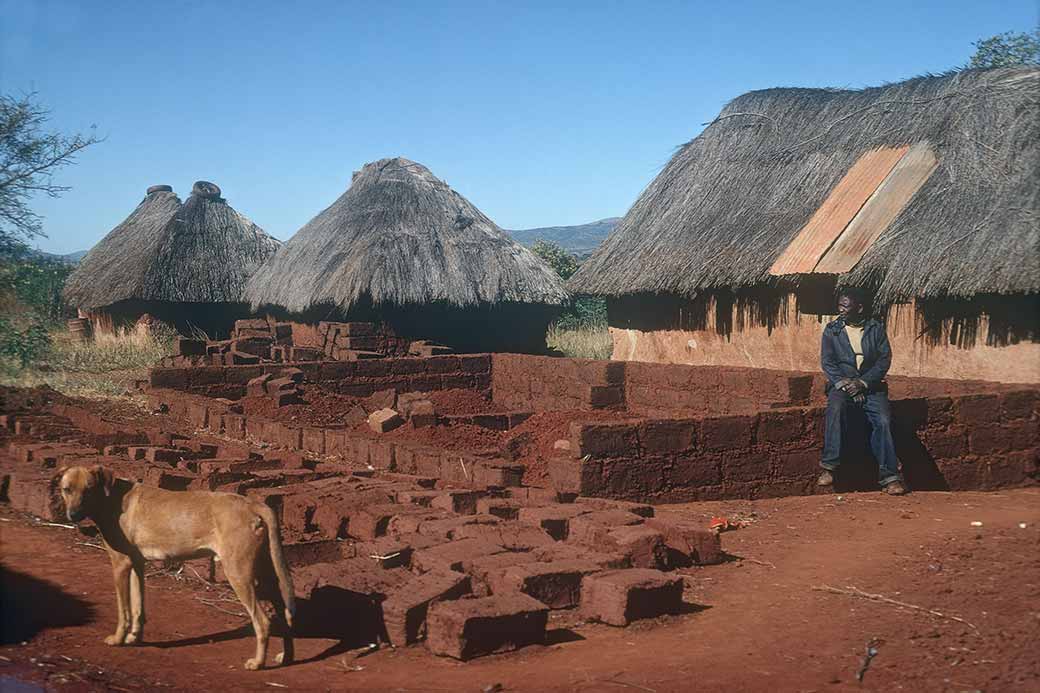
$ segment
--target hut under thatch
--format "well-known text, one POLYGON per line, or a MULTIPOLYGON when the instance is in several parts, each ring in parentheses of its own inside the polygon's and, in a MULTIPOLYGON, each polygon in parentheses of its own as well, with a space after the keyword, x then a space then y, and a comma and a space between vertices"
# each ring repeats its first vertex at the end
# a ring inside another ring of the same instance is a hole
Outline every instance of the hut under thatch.
POLYGON ((332 319, 383 323, 401 337, 432 340, 465 351, 503 350, 544 351, 546 328, 568 298, 557 275, 533 253, 516 243, 478 209, 422 165, 400 157, 371 162, 355 173, 350 187, 341 197, 302 227, 248 282, 245 294, 256 309, 264 308, 303 323, 332 319))
POLYGON ((215 183, 196 181, 190 196, 183 204, 168 185, 151 186, 136 210, 89 251, 69 278, 65 288, 65 300, 83 314, 99 321, 104 316, 121 325, 135 321, 146 313, 185 332, 198 328, 213 337, 228 332, 235 319, 248 315, 248 306, 241 297, 246 280, 281 244, 226 203, 215 183))
POLYGON ((774 89, 750 92, 732 101, 698 137, 681 147, 600 248, 570 281, 573 293, 607 296, 615 359, 818 370, 820 332, 834 311, 835 287, 856 286, 873 295, 875 312, 886 318, 894 352, 893 374, 1040 382, 1040 99, 1040 68, 1022 67, 929 76, 864 90, 774 89))

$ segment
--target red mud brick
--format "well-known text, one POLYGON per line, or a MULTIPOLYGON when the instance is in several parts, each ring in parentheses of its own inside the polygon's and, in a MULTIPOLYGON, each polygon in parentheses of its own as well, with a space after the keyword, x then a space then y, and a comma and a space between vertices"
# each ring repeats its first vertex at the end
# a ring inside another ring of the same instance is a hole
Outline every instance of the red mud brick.
MULTIPOLYGON (((426 523, 458 518, 444 510, 427 509, 416 506, 421 512, 414 514, 400 514, 393 517, 387 527, 388 536, 398 537, 406 535, 417 534, 420 527, 426 523)), ((438 536, 443 539, 448 538, 448 533, 444 533, 438 536)))
POLYGON ((678 576, 670 576, 658 570, 632 569, 612 571, 586 577, 583 581, 581 600, 583 613, 591 619, 616 626, 626 626, 635 620, 679 613, 682 605, 683 579, 678 576))
POLYGON ((359 557, 366 557, 374 561, 383 569, 390 569, 400 567, 406 567, 410 565, 413 548, 410 544, 392 537, 385 536, 371 541, 353 544, 359 557))
POLYGON ((476 512, 484 514, 489 514, 507 520, 514 520, 518 518, 519 510, 523 505, 512 499, 502 498, 482 498, 477 501, 476 512))
POLYGON ((456 540, 465 539, 480 539, 503 547, 512 552, 524 552, 555 543, 555 540, 544 531, 538 528, 511 523, 491 524, 480 523, 463 525, 457 528, 452 534, 452 538, 456 540))
POLYGON ((380 478, 395 482, 409 483, 421 489, 428 490, 434 489, 437 481, 437 477, 421 476, 408 473, 385 472, 381 474, 380 478))
POLYGON ((462 539, 415 551, 412 558, 412 567, 420 572, 443 571, 459 571, 463 561, 474 558, 502 553, 506 551, 503 547, 480 539, 462 539))
POLYGON ((732 416, 728 417, 706 418, 701 421, 701 427, 702 443, 705 449, 713 450, 740 449, 750 446, 754 418, 749 416, 732 416))
POLYGON ((547 563, 527 563, 488 574, 489 585, 493 594, 499 594, 511 592, 521 592, 536 599, 552 609, 570 608, 578 605, 581 597, 581 584, 585 576, 600 571, 600 567, 596 563, 585 560, 566 560, 547 563))
POLYGON ((798 441, 803 435, 803 429, 802 412, 797 409, 787 409, 761 412, 758 417, 757 439, 760 443, 783 444, 798 441))
POLYGON ((609 570, 627 568, 631 568, 631 562, 628 557, 620 553, 614 552, 603 553, 581 545, 562 542, 557 542, 553 544, 533 549, 528 553, 540 562, 550 562, 572 560, 580 560, 593 562, 602 570, 609 570))
POLYGON ((639 439, 644 451, 649 454, 681 452, 695 448, 697 435, 695 422, 691 421, 669 420, 655 420, 642 423, 639 429, 639 439))
POLYGON ((770 473, 770 456, 764 450, 752 449, 722 453, 720 467, 723 479, 726 483, 734 481, 741 482, 766 480, 770 473))
POLYGON ((1002 452, 1008 449, 1010 442, 1001 427, 992 425, 982 425, 971 428, 968 435, 968 450, 971 454, 980 455, 985 455, 1002 452))
POLYGON ((610 531, 607 536, 618 551, 628 556, 633 566, 640 568, 654 568, 658 569, 666 567, 668 563, 668 556, 663 534, 659 531, 644 525, 618 527, 610 531))
POLYGON ((1040 394, 1035 390, 1018 390, 1000 395, 1000 409, 1002 419, 1007 420, 1026 418, 1030 418, 1040 402, 1040 394))
POLYGON ((1040 423, 1032 420, 1020 420, 1001 426, 1002 434, 1006 440, 1009 448, 1013 450, 1020 450, 1034 447, 1040 444, 1040 423))
POLYGON ((529 507, 521 508, 518 515, 518 519, 520 523, 542 528, 556 540, 562 540, 567 538, 569 530, 569 523, 570 519, 590 511, 586 507, 567 504, 557 504, 541 507, 529 507))
POLYGON ((476 513, 476 507, 479 494, 474 491, 468 491, 452 490, 450 491, 445 491, 434 497, 431 502, 432 507, 446 510, 458 514, 471 515, 476 513))
POLYGON ((441 517, 432 518, 424 514, 419 516, 421 520, 417 529, 418 533, 430 536, 439 537, 446 539, 453 539, 460 528, 470 525, 494 525, 502 522, 499 518, 489 515, 457 515, 444 510, 431 509, 431 511, 442 513, 441 517))
POLYGON ((811 449, 779 454, 774 462, 774 473, 780 478, 800 477, 818 474, 820 470, 820 462, 822 458, 822 451, 819 447, 811 449))
POLYGON ((608 540, 607 536, 615 527, 637 525, 643 523, 643 518, 628 512, 617 510, 599 510, 572 518, 569 523, 568 541, 573 541, 595 547, 603 546, 608 540))
POLYGON ((950 490, 975 490, 985 487, 987 472, 985 463, 973 456, 965 456, 959 458, 940 460, 936 461, 937 467, 947 484, 950 490))
POLYGON ((427 618, 428 630, 426 645, 435 654, 465 660, 484 655, 515 650, 525 646, 544 643, 548 609, 535 599, 518 593, 480 598, 440 602, 430 607, 427 618))
POLYGON ((164 469, 160 467, 150 467, 146 472, 144 478, 145 483, 163 489, 174 491, 183 491, 188 489, 197 478, 194 474, 170 469, 164 469))
POLYGON ((302 449, 306 451, 319 455, 325 455, 325 429, 316 427, 307 427, 303 429, 302 438, 302 449))
POLYGON ((620 510, 646 518, 655 516, 653 506, 647 504, 603 498, 587 497, 580 496, 575 499, 575 503, 585 506, 593 510, 620 510))
POLYGON ((454 600, 470 592, 470 577, 453 571, 452 573, 430 573, 414 577, 383 602, 383 613, 386 630, 390 643, 396 647, 401 647, 424 639, 426 635, 428 610, 431 604, 442 601, 454 600))
POLYGON ((676 519, 656 517, 647 520, 646 525, 663 533, 665 543, 670 553, 670 565, 676 567, 693 564, 700 565, 717 564, 723 562, 724 558, 719 534, 694 523, 676 519))
POLYGON ((978 395, 969 395, 956 398, 955 407, 959 421, 969 426, 978 426, 998 422, 1000 414, 1000 402, 996 394, 980 394, 978 395))
POLYGON ((411 404, 408 413, 408 420, 414 428, 430 427, 436 424, 437 416, 433 403, 428 400, 421 400, 411 404))
POLYGON ((534 552, 507 552, 465 560, 461 564, 461 570, 472 578, 472 591, 478 596, 488 596, 491 592, 489 581, 492 575, 497 574, 510 567, 543 560, 535 557, 534 552))
POLYGON ((403 514, 413 514, 417 511, 415 506, 398 504, 383 504, 379 505, 369 505, 350 513, 348 523, 348 531, 350 536, 362 540, 373 540, 387 534, 387 529, 392 516, 403 514))
POLYGON ((427 508, 430 507, 434 499, 442 495, 441 491, 421 490, 417 490, 410 489, 397 492, 396 497, 398 503, 407 504, 411 504, 427 508))
POLYGON ((489 355, 483 354, 481 355, 464 355, 459 357, 460 369, 467 373, 488 373, 491 368, 491 359, 489 355))
POLYGON ((507 489, 508 497, 526 506, 537 506, 559 503, 559 496, 556 490, 551 488, 529 487, 512 487, 507 489))
POLYGON ((388 408, 384 408, 371 414, 368 419, 369 428, 378 433, 384 433, 396 429, 405 422, 396 411, 388 408))
POLYGON ((585 423, 575 422, 570 425, 570 438, 572 448, 580 458, 588 455, 595 457, 626 457, 639 455, 639 443, 636 423, 585 423))
POLYGON ((524 465, 507 463, 502 460, 480 461, 473 467, 472 481, 475 486, 482 488, 502 488, 520 486, 525 469, 524 465))

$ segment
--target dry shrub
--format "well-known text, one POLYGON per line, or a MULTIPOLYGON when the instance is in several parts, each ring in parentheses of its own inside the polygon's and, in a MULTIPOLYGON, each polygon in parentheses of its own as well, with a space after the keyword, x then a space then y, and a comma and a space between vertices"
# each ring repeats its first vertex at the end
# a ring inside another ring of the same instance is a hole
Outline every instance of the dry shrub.
POLYGON ((550 326, 547 335, 547 345, 571 358, 611 359, 613 347, 612 339, 606 323, 587 323, 570 326, 555 324, 550 326))

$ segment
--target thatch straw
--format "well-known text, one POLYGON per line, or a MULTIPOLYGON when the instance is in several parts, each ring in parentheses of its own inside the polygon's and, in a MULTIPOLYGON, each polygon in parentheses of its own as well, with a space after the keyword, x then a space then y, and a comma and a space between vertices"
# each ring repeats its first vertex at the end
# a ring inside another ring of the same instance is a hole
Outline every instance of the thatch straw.
POLYGON ((504 302, 559 305, 568 298, 556 274, 535 255, 509 238, 502 230, 463 197, 421 165, 400 157, 368 163, 355 176, 350 188, 329 207, 312 219, 249 281, 245 294, 254 306, 276 306, 296 313, 327 304, 345 312, 362 299, 378 305, 420 305, 438 302, 461 307, 504 302))
POLYGON ((184 205, 167 186, 154 186, 134 212, 95 246, 83 259, 66 284, 65 297, 70 304, 82 308, 98 308, 126 300, 215 303, 240 301, 244 282, 281 244, 228 205, 215 185, 200 180, 184 205))
POLYGON ((865 90, 773 89, 748 93, 732 101, 701 135, 682 147, 645 191, 603 245, 571 280, 569 288, 578 293, 616 296, 640 293, 667 293, 690 297, 704 290, 778 283, 767 271, 851 166, 868 150, 927 141, 938 156, 938 168, 852 271, 840 277, 840 283, 875 289, 879 304, 912 298, 1038 292, 1040 280, 1040 69, 1029 67, 930 76, 865 90))

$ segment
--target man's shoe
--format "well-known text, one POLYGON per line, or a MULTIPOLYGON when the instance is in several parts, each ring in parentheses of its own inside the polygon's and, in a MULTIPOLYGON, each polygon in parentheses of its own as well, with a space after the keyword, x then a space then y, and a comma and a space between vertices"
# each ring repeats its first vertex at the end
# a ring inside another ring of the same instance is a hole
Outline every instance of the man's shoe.
POLYGON ((816 485, 822 487, 832 486, 834 482, 834 478, 830 470, 823 470, 820 474, 817 480, 816 485))
POLYGON ((899 496, 907 494, 907 488, 899 481, 893 481, 883 487, 884 493, 895 496, 899 496))

